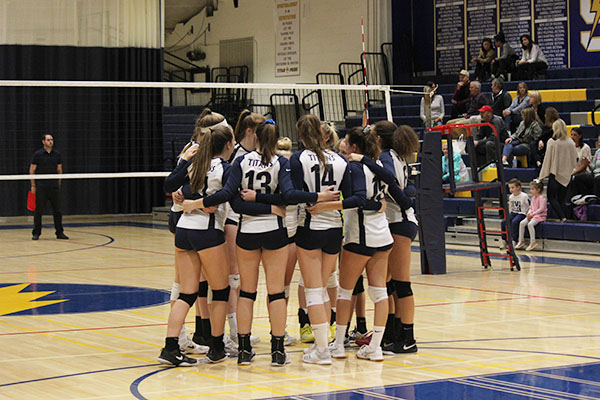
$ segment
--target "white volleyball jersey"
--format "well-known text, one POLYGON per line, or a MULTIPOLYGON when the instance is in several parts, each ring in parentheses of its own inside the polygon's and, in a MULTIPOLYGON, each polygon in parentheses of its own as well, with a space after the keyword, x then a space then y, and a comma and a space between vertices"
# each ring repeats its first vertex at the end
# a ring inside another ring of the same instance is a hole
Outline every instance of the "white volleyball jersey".
MULTIPOLYGON (((198 230, 217 229, 223 231, 223 227, 226 216, 226 211, 225 204, 219 204, 217 212, 209 214, 197 209, 189 213, 184 212, 178 222, 177 227, 181 228, 198 230)), ((207 174, 204 187, 197 193, 204 197, 213 194, 222 189, 223 185, 223 177, 224 171, 223 160, 220 158, 212 158, 211 165, 207 174)))
POLYGON ((291 238, 296 234, 298 225, 298 219, 299 205, 290 205, 286 207, 286 215, 285 222, 289 238, 291 238))
MULTIPOLYGON (((392 148, 392 150, 381 152, 380 159, 384 167, 394 174, 399 185, 400 189, 404 190, 408 185, 408 180, 410 173, 410 167, 404 158, 400 158, 396 152, 392 148)), ((385 213, 390 224, 399 222, 408 221, 418 224, 418 222, 413 208, 402 210, 392 197, 386 194, 387 207, 385 213)))
MULTIPOLYGON (((354 243, 369 247, 377 248, 389 245, 393 243, 393 238, 390 231, 386 215, 373 210, 364 210, 359 208, 347 209, 344 214, 346 222, 344 244, 354 243)), ((378 201, 383 199, 385 191, 387 185, 378 179, 375 175, 366 165, 361 165, 364 175, 366 190, 366 198, 369 200, 374 200, 378 201)))
MULTIPOLYGON (((251 189, 259 193, 272 194, 279 193, 279 174, 281 169, 281 165, 279 156, 274 156, 267 165, 262 164, 261 160, 262 156, 256 150, 243 156, 240 162, 239 166, 241 170, 241 189, 251 189)), ((273 214, 264 214, 256 216, 246 215, 242 214, 239 219, 238 231, 244 233, 261 233, 268 232, 285 227, 285 223, 284 219, 273 214)))
MULTIPOLYGON (((238 142, 234 147, 234 149, 230 158, 229 161, 232 164, 237 158, 249 153, 250 151, 246 149, 238 142)), ((227 214, 227 218, 238 223, 239 221, 239 214, 235 213, 231 207, 229 203, 226 204, 227 214)))
MULTIPOLYGON (((294 161, 290 160, 290 164, 292 171, 292 178, 297 189, 299 189, 309 192, 319 192, 332 185, 335 191, 339 191, 341 182, 348 167, 347 161, 342 157, 329 149, 324 151, 326 162, 324 166, 320 165, 318 158, 314 152, 309 150, 303 150, 293 155, 294 161), (298 188, 298 183, 295 182, 295 177, 298 176, 301 171, 302 180, 302 188, 298 188), (298 167, 300 171, 295 171, 298 167)), ((302 205, 298 225, 313 230, 324 230, 342 227, 342 219, 341 212, 337 210, 326 211, 318 215, 312 215, 304 210, 304 205, 302 205)))

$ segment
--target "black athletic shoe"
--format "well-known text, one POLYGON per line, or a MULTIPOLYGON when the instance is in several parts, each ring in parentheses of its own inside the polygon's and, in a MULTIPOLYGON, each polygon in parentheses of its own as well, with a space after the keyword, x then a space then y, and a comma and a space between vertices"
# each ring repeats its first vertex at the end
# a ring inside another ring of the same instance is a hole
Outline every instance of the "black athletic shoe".
POLYGON ((255 356, 255 352, 252 349, 248 350, 241 350, 241 348, 238 352, 238 359, 237 363, 241 365, 250 365, 255 356))
POLYGON ((180 367, 178 366, 185 367, 194 366, 199 364, 198 360, 193 358, 188 357, 181 353, 179 349, 170 352, 163 348, 160 355, 157 359, 160 363, 171 366, 180 367))
POLYGON ((212 343, 206 357, 210 363, 219 363, 227 358, 227 354, 225 351, 225 345, 223 341, 223 335, 219 335, 221 336, 211 338, 212 343))
POLYGON ((388 355, 398 354, 415 353, 418 351, 418 348, 415 340, 411 343, 403 342, 398 342, 388 343, 382 344, 382 348, 383 354, 388 355))
POLYGON ((291 360, 284 351, 276 350, 277 351, 272 351, 271 356, 272 354, 272 361, 271 365, 274 366, 280 367, 290 363, 292 361, 291 360))
POLYGON ((211 347, 209 351, 206 356, 206 357, 210 363, 218 363, 223 361, 227 358, 227 354, 225 352, 223 348, 219 349, 215 348, 216 347, 211 347))
POLYGON ((32 240, 38 240, 40 236, 39 234, 33 234, 32 236, 32 240))
POLYGON ((70 238, 64 234, 65 233, 61 233, 63 232, 60 233, 56 235, 57 239, 63 240, 67 240, 70 238))

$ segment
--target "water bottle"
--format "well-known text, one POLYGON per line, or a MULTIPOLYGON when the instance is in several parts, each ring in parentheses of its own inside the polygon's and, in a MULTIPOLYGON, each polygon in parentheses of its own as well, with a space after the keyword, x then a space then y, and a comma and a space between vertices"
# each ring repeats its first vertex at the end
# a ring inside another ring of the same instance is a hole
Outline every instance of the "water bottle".
POLYGON ((512 168, 517 168, 517 159, 515 158, 513 158, 512 164, 512 168))

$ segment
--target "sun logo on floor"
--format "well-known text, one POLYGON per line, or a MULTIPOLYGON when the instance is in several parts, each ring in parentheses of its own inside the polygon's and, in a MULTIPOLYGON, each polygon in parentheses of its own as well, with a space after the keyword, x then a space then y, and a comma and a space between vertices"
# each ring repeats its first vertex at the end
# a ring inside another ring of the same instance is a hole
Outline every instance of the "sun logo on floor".
POLYGON ((0 316, 37 308, 49 305, 68 301, 68 299, 54 300, 47 300, 35 301, 38 299, 54 293, 56 291, 24 292, 21 291, 26 288, 31 284, 27 283, 23 284, 18 284, 4 287, 0 287, 0 316))
POLYGON ((580 14, 587 25, 592 25, 591 31, 583 31, 580 33, 581 43, 584 48, 589 52, 595 52, 600 51, 600 36, 593 36, 596 34, 600 33, 600 27, 598 23, 600 19, 600 0, 580 0, 580 14))
POLYGON ((31 282, 27 283, 15 282, 13 283, 0 283, 0 316, 39 315, 64 314, 98 312, 130 309, 168 304, 170 296, 169 292, 165 290, 131 286, 101 285, 93 284, 49 283, 31 282))

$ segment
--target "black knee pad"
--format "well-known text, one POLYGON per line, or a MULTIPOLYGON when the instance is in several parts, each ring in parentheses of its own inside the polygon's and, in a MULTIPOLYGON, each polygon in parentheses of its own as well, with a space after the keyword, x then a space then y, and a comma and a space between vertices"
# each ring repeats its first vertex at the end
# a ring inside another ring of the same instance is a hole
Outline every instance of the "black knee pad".
POLYGON ((390 281, 386 283, 386 287, 388 296, 390 296, 394 293, 395 289, 395 282, 397 282, 398 281, 391 280, 390 281))
POLYGON ((395 287, 398 299, 408 297, 413 295, 413 293, 411 289, 411 282, 399 281, 395 281, 395 287))
POLYGON ((239 297, 244 298, 251 299, 249 300, 255 301, 257 296, 257 292, 249 293, 251 292, 246 292, 242 290, 240 290, 240 292, 239 297))
POLYGON ((285 292, 279 292, 281 293, 269 294, 268 293, 268 297, 269 303, 281 299, 285 299, 285 292))
POLYGON ((215 301, 220 301, 227 302, 229 299, 230 290, 230 286, 228 286, 223 289, 217 290, 213 290, 212 293, 212 300, 215 301))
POLYGON ((358 279, 356 284, 353 290, 352 295, 354 296, 364 292, 363 276, 361 274, 358 279))
POLYGON ((183 293, 180 292, 178 299, 183 301, 187 303, 190 307, 192 307, 198 296, 198 293, 193 293, 189 294, 183 293))
POLYGON ((200 281, 199 284, 198 297, 202 297, 206 298, 208 295, 208 282, 206 281, 200 281))

